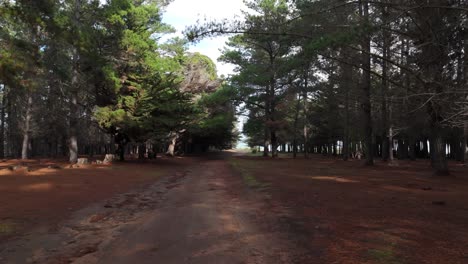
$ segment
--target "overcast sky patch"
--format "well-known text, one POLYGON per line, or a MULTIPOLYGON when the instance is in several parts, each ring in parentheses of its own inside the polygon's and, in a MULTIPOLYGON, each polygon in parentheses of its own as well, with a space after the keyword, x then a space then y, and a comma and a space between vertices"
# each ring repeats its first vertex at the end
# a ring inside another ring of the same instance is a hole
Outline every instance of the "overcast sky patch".
MULTIPOLYGON (((187 26, 194 25, 205 20, 213 20, 232 19, 241 16, 241 10, 245 10, 246 8, 242 0, 174 0, 166 9, 166 11, 163 15, 163 22, 171 25, 177 30, 176 34, 181 35, 181 33, 187 26)), ((230 65, 219 62, 217 60, 221 54, 220 49, 224 48, 224 44, 228 38, 226 35, 225 37, 207 38, 191 46, 189 52, 199 52, 208 56, 216 63, 219 75, 226 75, 231 74, 234 67, 230 65)))

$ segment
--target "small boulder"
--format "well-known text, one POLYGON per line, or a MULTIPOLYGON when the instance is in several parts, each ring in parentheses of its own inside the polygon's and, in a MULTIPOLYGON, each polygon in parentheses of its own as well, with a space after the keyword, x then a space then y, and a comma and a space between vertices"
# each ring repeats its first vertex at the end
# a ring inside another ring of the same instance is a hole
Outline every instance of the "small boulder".
POLYGON ((89 162, 88 158, 78 158, 77 163, 77 164, 81 165, 85 164, 89 164, 89 162))
POLYGON ((30 171, 30 168, 26 166, 20 165, 16 165, 12 166, 9 166, 8 169, 12 171, 16 171, 23 170, 30 171))
POLYGON ((103 162, 105 164, 109 164, 113 162, 115 158, 116 157, 112 154, 106 154, 104 159, 103 162))
POLYGON ((99 160, 96 160, 96 164, 103 164, 103 161, 99 160))

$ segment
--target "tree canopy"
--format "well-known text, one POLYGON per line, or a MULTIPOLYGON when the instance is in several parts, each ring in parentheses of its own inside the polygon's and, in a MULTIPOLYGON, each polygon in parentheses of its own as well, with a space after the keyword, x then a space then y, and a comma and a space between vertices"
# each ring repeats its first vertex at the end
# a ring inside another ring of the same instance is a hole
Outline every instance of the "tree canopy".
POLYGON ((447 158, 466 160, 466 138, 468 133, 467 106, 467 16, 468 4, 464 1, 439 0, 435 1, 366 1, 328 0, 310 1, 252 0, 246 2, 249 9, 241 21, 213 21, 187 28, 186 36, 193 41, 209 36, 232 34, 229 46, 224 52, 223 59, 238 66, 228 82, 238 90, 238 101, 245 107, 247 119, 244 130, 252 147, 263 145, 265 156, 270 148, 274 157, 279 145, 285 150, 287 145, 296 153, 299 149, 306 153, 322 153, 326 155, 342 155, 345 160, 352 154, 364 154, 367 164, 372 165, 376 156, 391 162, 395 155, 400 159, 430 158, 437 174, 448 174, 447 158))
POLYGON ((236 137, 233 129, 234 111, 230 98, 226 99, 222 80, 218 79, 215 64, 206 55, 187 53, 187 41, 176 37, 161 43, 161 37, 175 31, 172 27, 162 22, 165 8, 170 1, 111 0, 103 2, 95 0, 47 0, 25 1, 1 1, 0 6, 0 82, 2 101, 2 130, 0 137, 0 155, 27 158, 34 156, 68 156, 71 162, 76 162, 78 155, 88 154, 117 153, 122 160, 126 154, 137 153, 141 157, 148 153, 161 152, 171 145, 173 135, 177 134, 176 147, 178 153, 195 150, 194 145, 200 144, 203 150, 210 147, 229 148, 236 137))

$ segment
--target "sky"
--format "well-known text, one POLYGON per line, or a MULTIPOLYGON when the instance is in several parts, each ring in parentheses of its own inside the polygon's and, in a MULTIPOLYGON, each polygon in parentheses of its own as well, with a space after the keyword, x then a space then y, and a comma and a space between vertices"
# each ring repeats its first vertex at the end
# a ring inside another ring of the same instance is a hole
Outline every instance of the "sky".
MULTIPOLYGON (((166 9, 166 11, 163 15, 163 22, 171 25, 176 29, 179 35, 188 26, 197 24, 197 20, 202 21, 206 18, 210 20, 214 19, 219 20, 227 18, 229 19, 241 15, 241 10, 245 10, 246 8, 242 0, 174 0, 166 9)), ((224 64, 217 61, 218 57, 221 55, 220 51, 223 47, 228 37, 207 38, 194 45, 190 46, 189 52, 199 52, 208 56, 216 63, 219 75, 227 75, 233 72, 233 65, 224 64)))

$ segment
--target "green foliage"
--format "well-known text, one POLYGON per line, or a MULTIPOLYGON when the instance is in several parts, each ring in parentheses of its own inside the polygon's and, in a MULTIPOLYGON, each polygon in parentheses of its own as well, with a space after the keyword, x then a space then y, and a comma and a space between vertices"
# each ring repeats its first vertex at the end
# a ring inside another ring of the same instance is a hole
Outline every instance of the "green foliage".
POLYGON ((16 231, 17 227, 17 225, 16 223, 6 222, 0 222, 0 235, 8 235, 12 234, 16 231))
POLYGON ((368 252, 369 257, 373 259, 374 260, 376 264, 402 264, 403 262, 398 259, 395 255, 394 250, 390 248, 388 249, 369 249, 368 252))
POLYGON ((231 148, 237 140, 238 136, 234 125, 236 120, 234 108, 232 103, 233 97, 233 90, 227 86, 221 86, 219 89, 212 93, 208 94, 203 94, 201 98, 196 103, 196 107, 197 117, 189 128, 189 131, 193 137, 198 138, 200 141, 207 142, 213 146, 220 148, 231 148))
POLYGON ((237 172, 241 174, 243 180, 245 185, 250 188, 255 189, 259 191, 265 191, 269 188, 271 184, 269 183, 262 182, 255 177, 251 172, 252 168, 242 161, 237 159, 232 158, 229 160, 231 165, 237 172))
POLYGON ((26 133, 36 138, 36 142, 63 149, 69 139, 82 127, 78 141, 91 143, 109 140, 103 131, 123 144, 129 140, 140 142, 164 142, 170 133, 184 133, 184 139, 189 135, 205 139, 208 145, 227 146, 233 137, 234 111, 230 104, 230 95, 224 90, 211 94, 219 88, 221 82, 217 77, 216 66, 208 57, 198 53, 193 54, 187 53, 186 40, 177 37, 164 43, 158 42, 163 34, 174 32, 174 28, 161 22, 164 8, 170 1, 166 0, 144 1, 127 0, 91 1, 69 0, 26 0, 22 1, 0 1, 0 83, 3 91, 2 95, 8 106, 19 105, 7 109, 8 128, 15 141, 8 144, 17 146, 26 133), (182 87, 192 81, 186 74, 190 70, 198 74, 199 82, 191 85, 205 85, 201 91, 186 91, 182 87), (32 107, 24 103, 32 100, 32 107))
POLYGON ((182 76, 182 66, 179 60, 184 52, 182 41, 159 45, 154 38, 152 34, 170 32, 171 28, 161 22, 161 15, 160 8, 154 3, 147 3, 121 0, 119 1, 112 1, 104 7, 108 22, 112 24, 112 55, 102 70, 107 82, 108 90, 116 99, 112 105, 102 106, 95 111, 94 116, 98 123, 104 128, 110 131, 118 130, 135 140, 140 140, 152 138, 161 138, 163 134, 167 133, 183 123, 184 119, 182 113, 190 113, 190 101, 177 91, 177 86, 182 76), (174 52, 169 56, 160 56, 166 52, 174 52), (113 54, 119 54, 116 60, 112 58, 113 54))
POLYGON ((190 54, 185 58, 184 65, 194 67, 201 69, 202 73, 200 74, 205 74, 210 78, 208 79, 212 81, 217 79, 217 71, 216 66, 212 60, 208 57, 197 52, 195 53, 190 54))

